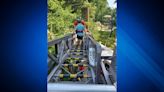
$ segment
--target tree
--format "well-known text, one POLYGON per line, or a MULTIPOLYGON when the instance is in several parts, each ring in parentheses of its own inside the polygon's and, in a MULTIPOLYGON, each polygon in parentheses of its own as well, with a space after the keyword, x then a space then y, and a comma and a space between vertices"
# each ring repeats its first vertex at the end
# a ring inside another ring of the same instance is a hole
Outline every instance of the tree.
MULTIPOLYGON (((107 0, 48 0, 48 24, 47 22, 48 28, 48 32, 49 38, 47 39, 51 40, 54 39, 58 37, 65 36, 63 35, 71 32, 71 30, 74 31, 73 28, 73 22, 76 18, 81 17, 82 17, 82 9, 85 8, 89 8, 89 22, 87 22, 87 26, 88 25, 90 30, 88 31, 94 32, 94 35, 92 36, 95 36, 96 40, 101 41, 104 43, 106 43, 110 38, 109 39, 105 39, 107 38, 109 34, 104 33, 102 34, 106 37, 105 38, 101 37, 100 38, 101 33, 97 31, 97 27, 96 22, 99 21, 102 23, 106 21, 105 20, 103 17, 105 15, 111 15, 114 22, 114 26, 116 26, 116 9, 111 9, 107 4, 107 0)), ((112 44, 114 38, 111 38, 112 40, 106 45, 110 46, 112 45, 108 45, 108 44, 112 44)))
POLYGON ((72 24, 74 18, 75 20, 76 15, 70 12, 72 11, 70 7, 64 8, 62 7, 65 2, 63 0, 62 2, 58 0, 49 0, 48 3, 48 31, 50 31, 50 34, 54 34, 55 35, 48 40, 51 40, 55 38, 55 36, 59 36, 63 34, 64 33, 70 32, 65 30, 69 30, 69 29, 72 24))

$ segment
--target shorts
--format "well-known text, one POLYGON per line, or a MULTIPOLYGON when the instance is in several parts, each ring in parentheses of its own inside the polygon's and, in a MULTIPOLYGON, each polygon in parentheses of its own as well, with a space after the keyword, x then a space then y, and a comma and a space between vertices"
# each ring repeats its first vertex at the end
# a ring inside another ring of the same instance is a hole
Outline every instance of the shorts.
POLYGON ((83 38, 83 36, 78 36, 77 34, 77 38, 80 40, 84 39, 83 38))

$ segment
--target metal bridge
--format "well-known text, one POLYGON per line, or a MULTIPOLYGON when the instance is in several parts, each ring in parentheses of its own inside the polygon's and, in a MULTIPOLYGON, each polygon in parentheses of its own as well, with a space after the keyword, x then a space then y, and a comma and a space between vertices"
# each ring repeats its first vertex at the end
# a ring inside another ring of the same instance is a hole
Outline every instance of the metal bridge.
POLYGON ((92 36, 86 33, 83 39, 83 43, 79 49, 74 42, 75 38, 74 34, 69 34, 62 38, 61 38, 48 42, 48 47, 50 48, 51 47, 55 48, 55 52, 49 52, 48 55, 48 61, 47 59, 48 67, 48 79, 47 77, 48 85, 48 92, 116 92, 116 67, 115 52, 111 55, 103 55, 103 51, 106 49, 103 49, 101 45, 97 42, 96 42, 92 36))

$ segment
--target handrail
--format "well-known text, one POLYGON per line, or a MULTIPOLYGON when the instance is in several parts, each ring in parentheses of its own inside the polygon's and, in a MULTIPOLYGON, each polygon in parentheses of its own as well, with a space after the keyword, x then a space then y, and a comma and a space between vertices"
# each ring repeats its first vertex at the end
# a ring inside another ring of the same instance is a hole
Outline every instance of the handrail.
POLYGON ((48 46, 52 46, 59 43, 63 40, 67 40, 67 39, 72 37, 73 34, 69 34, 65 36, 64 37, 53 40, 48 42, 48 46))
MULTIPOLYGON (((61 38, 56 39, 48 42, 48 47, 53 47, 54 45, 55 49, 55 53, 53 53, 53 55, 55 55, 55 58, 52 58, 50 54, 52 54, 52 53, 48 52, 49 56, 48 57, 52 60, 50 61, 55 61, 56 64, 60 63, 61 59, 65 52, 63 51, 66 50, 68 47, 70 50, 73 38, 73 32, 72 34, 68 34, 65 36, 61 38)), ((49 68, 52 70, 49 70, 49 71, 53 70, 51 68, 54 66, 50 67, 49 68)))
POLYGON ((96 59, 95 60, 94 62, 96 66, 92 66, 95 67, 94 71, 95 71, 97 76, 95 77, 96 83, 99 83, 100 81, 100 77, 101 71, 100 73, 101 68, 100 64, 101 60, 101 48, 100 44, 97 43, 90 35, 86 34, 87 41, 84 43, 88 46, 86 46, 88 51, 88 57, 89 55, 89 50, 90 48, 94 48, 95 50, 95 54, 93 51, 92 53, 94 53, 93 55, 96 55, 92 57, 96 59))

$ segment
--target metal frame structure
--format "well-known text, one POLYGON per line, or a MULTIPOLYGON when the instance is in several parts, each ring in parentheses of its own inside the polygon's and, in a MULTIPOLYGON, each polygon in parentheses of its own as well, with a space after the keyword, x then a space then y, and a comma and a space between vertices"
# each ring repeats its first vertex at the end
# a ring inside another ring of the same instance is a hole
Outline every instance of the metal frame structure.
POLYGON ((74 91, 76 90, 80 92, 85 92, 85 90, 92 90, 92 92, 93 92, 99 89, 95 88, 89 88, 92 86, 102 88, 108 87, 112 89, 101 89, 101 92, 107 92, 105 91, 112 92, 116 92, 116 88, 114 85, 114 84, 116 80, 114 82, 110 79, 112 75, 112 79, 113 78, 117 78, 116 77, 113 71, 112 73, 111 71, 112 69, 110 64, 110 72, 105 66, 105 65, 104 61, 101 61, 102 57, 101 56, 101 46, 93 39, 91 35, 85 34, 83 41, 82 49, 78 49, 74 48, 73 44, 74 38, 73 34, 69 34, 62 38, 61 38, 48 42, 48 47, 50 47, 54 46, 55 50, 55 52, 53 53, 49 53, 48 56, 48 63, 50 63, 48 74, 47 83, 48 81, 48 92, 54 92, 53 90, 63 91, 67 91, 62 89, 63 88, 58 86, 67 86, 71 87, 70 90, 67 90, 68 91, 74 91), (64 81, 60 79, 65 77, 67 78, 67 77, 75 79, 79 78, 83 79, 79 81, 64 81), (75 63, 69 63, 65 61, 70 59, 72 58, 77 59, 80 61, 81 59, 81 62, 73 61, 75 63), (86 68, 83 70, 78 70, 78 68, 73 68, 71 67, 76 67, 83 66, 83 64, 84 64, 86 68), (86 55, 87 60, 84 62, 82 62, 81 58, 84 58, 86 55), (77 71, 73 73, 72 74, 72 70, 69 69, 73 69, 77 71), (82 90, 83 89, 79 86, 84 86, 86 89, 82 90), (99 84, 108 84, 105 86, 103 86, 99 84), (93 51, 91 53, 90 51, 91 47, 93 51), (94 62, 94 64, 93 65, 89 62, 94 62), (53 65, 50 64, 54 61, 53 65), (64 72, 66 74, 63 74, 63 70, 64 72), (83 84, 87 84, 88 85, 83 85, 83 84), (56 90, 57 85, 58 87, 56 90))
POLYGON ((50 83, 47 85, 48 91, 49 92, 116 92, 116 88, 112 85, 91 85, 87 84, 89 85, 81 84, 64 84, 54 83, 50 83))

